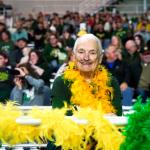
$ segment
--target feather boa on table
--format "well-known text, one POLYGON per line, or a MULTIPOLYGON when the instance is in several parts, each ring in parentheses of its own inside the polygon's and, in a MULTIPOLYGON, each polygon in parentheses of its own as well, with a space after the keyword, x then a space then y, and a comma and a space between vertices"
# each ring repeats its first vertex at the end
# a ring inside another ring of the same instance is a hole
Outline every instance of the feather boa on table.
POLYGON ((65 115, 66 113, 66 109, 39 109, 38 107, 34 107, 32 110, 28 111, 26 115, 33 118, 37 119, 37 118, 41 120, 41 125, 37 126, 29 125, 21 125, 16 123, 17 118, 23 115, 23 112, 13 103, 7 103, 6 105, 0 104, 0 139, 3 143, 12 145, 17 144, 29 142, 43 143, 47 139, 55 142, 56 145, 59 146, 61 145, 62 149, 67 150, 71 149, 74 150, 83 150, 87 149, 87 145, 94 139, 96 143, 95 149, 112 150, 119 150, 121 144, 123 140, 123 137, 116 127, 110 123, 105 119, 103 117, 102 113, 93 110, 88 108, 80 109, 80 111, 74 111, 73 113, 75 118, 81 119, 85 119, 89 122, 86 124, 79 124, 74 121, 65 115))

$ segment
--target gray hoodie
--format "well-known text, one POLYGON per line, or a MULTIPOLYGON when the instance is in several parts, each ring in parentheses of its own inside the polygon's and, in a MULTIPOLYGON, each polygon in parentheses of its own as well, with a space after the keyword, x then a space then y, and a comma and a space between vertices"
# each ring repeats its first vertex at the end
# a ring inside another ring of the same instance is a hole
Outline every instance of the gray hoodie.
POLYGON ((32 86, 32 87, 30 91, 32 92, 26 92, 29 91, 25 86, 21 89, 19 89, 16 85, 11 92, 10 99, 10 100, 15 101, 21 105, 27 106, 31 106, 35 105, 42 106, 44 103, 44 90, 43 92, 44 86, 44 81, 41 79, 36 79, 29 75, 25 76, 26 81, 32 86), (26 93, 32 93, 27 95, 32 95, 29 100, 24 100, 25 94, 26 93))

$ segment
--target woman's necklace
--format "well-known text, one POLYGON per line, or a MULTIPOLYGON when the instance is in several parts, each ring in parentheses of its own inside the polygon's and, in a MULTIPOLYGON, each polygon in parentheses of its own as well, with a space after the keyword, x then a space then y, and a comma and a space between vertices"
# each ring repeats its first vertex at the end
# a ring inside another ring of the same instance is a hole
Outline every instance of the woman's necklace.
POLYGON ((64 79, 70 81, 70 87, 72 95, 71 99, 71 103, 74 105, 76 105, 82 107, 89 107, 95 109, 102 109, 104 113, 114 113, 115 111, 114 107, 112 106, 113 92, 113 88, 109 86, 110 82, 110 76, 106 69, 104 67, 100 66, 96 70, 92 79, 86 79, 81 75, 79 70, 76 68, 75 63, 71 62, 68 67, 64 73, 64 79))

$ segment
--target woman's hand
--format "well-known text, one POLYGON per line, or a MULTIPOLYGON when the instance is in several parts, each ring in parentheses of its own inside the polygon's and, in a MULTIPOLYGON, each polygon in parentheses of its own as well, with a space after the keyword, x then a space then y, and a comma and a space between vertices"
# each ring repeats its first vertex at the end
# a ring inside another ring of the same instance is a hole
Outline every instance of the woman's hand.
POLYGON ((44 73, 44 69, 40 68, 39 66, 33 65, 32 64, 32 68, 36 70, 34 71, 40 76, 44 73))
POLYGON ((15 85, 19 88, 17 89, 22 89, 23 85, 22 79, 18 77, 15 77, 14 80, 15 85))
POLYGON ((16 76, 19 77, 24 77, 29 74, 28 70, 24 67, 19 67, 21 68, 14 68, 20 72, 20 74, 16 76))

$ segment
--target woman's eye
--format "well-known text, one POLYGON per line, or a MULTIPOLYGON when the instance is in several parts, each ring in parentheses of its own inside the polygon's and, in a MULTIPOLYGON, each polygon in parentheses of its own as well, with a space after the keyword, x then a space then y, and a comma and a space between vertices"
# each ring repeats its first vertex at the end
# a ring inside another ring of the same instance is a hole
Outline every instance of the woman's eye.
POLYGON ((81 51, 78 51, 78 53, 83 54, 85 52, 81 51))
POLYGON ((95 52, 90 52, 90 54, 95 55, 97 53, 95 52))

